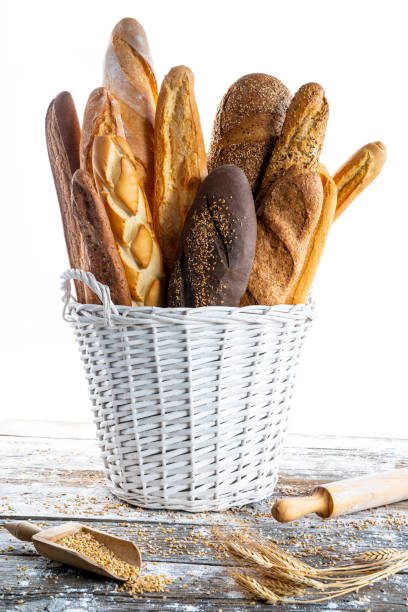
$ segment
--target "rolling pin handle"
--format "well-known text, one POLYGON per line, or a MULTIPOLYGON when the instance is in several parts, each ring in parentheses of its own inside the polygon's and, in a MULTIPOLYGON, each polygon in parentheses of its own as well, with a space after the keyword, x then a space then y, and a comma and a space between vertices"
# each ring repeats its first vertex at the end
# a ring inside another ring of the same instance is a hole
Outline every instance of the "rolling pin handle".
POLYGON ((6 523, 5 523, 4 527, 15 537, 20 540, 28 542, 31 542, 33 536, 42 530, 40 527, 27 521, 11 521, 6 523))
POLYGON ((272 509, 272 514, 275 519, 280 522, 290 522, 313 512, 321 513, 325 517, 328 512, 328 505, 329 501, 327 496, 319 490, 310 496, 294 498, 288 498, 276 501, 272 509))

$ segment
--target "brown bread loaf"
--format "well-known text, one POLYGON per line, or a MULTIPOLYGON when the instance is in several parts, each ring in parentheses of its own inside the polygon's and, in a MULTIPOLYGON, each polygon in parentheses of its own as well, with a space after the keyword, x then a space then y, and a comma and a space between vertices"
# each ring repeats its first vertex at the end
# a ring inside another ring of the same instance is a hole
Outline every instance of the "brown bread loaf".
POLYGON ((316 83, 309 83, 304 85, 297 91, 288 108, 282 130, 274 148, 265 172, 257 199, 257 205, 261 205, 264 197, 275 180, 280 176, 291 166, 295 164, 306 169, 316 170, 325 134, 329 111, 323 88, 316 83))
POLYGON ((133 306, 163 306, 164 274, 162 255, 153 228, 151 215, 146 196, 141 185, 138 162, 134 157, 127 142, 118 136, 106 135, 95 138, 93 148, 93 161, 94 177, 97 188, 104 202, 129 286, 133 306))
MULTIPOLYGON (((71 183, 74 172, 79 168, 80 162, 79 158, 80 128, 74 103, 71 94, 65 91, 57 95, 48 108, 46 116, 46 137, 49 159, 58 197, 70 267, 77 269, 86 269, 85 255, 81 241, 81 235, 77 221, 73 214, 71 206, 71 183)), ((83 284, 76 280, 75 285, 77 298, 80 303, 86 303, 86 296, 83 284)))
POLYGON ((182 235, 180 250, 169 284, 168 293, 168 307, 238 306, 241 297, 246 288, 253 261, 256 239, 256 215, 251 189, 243 171, 231 164, 214 169, 203 182, 193 204, 188 213, 182 235))
MULTIPOLYGON (((130 292, 123 266, 121 262, 104 204, 96 190, 91 176, 84 170, 79 169, 74 174, 72 182, 72 206, 74 215, 78 222, 87 253, 88 270, 93 273, 97 280, 110 288, 111 297, 114 304, 130 306, 132 305, 130 292)), ((88 303, 100 303, 95 294, 90 291, 91 295, 88 303)))
POLYGON ((323 202, 323 189, 320 177, 314 172, 293 165, 272 185, 265 198, 262 206, 258 211, 258 227, 255 257, 246 293, 243 297, 240 305, 258 304, 270 306, 280 304, 292 303, 292 296, 301 276, 308 253, 309 246, 313 240, 321 214, 323 202))
POLYGON ((155 109, 158 95, 156 79, 153 70, 153 65, 147 38, 143 28, 135 19, 125 18, 116 25, 112 32, 105 58, 103 85, 119 100, 120 111, 124 126, 126 140, 129 144, 135 157, 141 161, 147 174, 143 177, 142 187, 151 203, 153 193, 154 155, 154 131, 155 109))
POLYGON ((255 198, 258 191, 273 148, 280 133, 291 98, 289 91, 282 82, 270 75, 259 73, 245 75, 237 80, 228 90, 224 96, 218 108, 214 123, 208 157, 208 170, 212 171, 215 167, 227 164, 235 164, 245 172, 255 198))
POLYGON ((194 75, 186 66, 178 66, 171 69, 163 81, 159 94, 155 122, 155 176, 153 214, 154 228, 162 250, 166 269, 171 272, 175 262, 181 234, 187 213, 193 202, 200 184, 207 174, 206 154, 199 115, 194 93, 194 75))

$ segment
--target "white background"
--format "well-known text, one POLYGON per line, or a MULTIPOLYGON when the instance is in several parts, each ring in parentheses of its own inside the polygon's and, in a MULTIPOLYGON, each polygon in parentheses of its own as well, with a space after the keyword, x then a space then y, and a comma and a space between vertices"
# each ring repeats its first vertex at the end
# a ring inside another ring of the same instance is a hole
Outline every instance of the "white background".
POLYGON ((186 63, 195 73, 197 99, 207 146, 215 110, 224 92, 235 79, 248 72, 267 72, 282 79, 293 93, 304 82, 317 81, 324 86, 330 106, 330 117, 322 160, 332 172, 353 152, 368 141, 381 140, 388 146, 388 160, 381 176, 360 196, 333 227, 314 285, 319 317, 310 335, 298 379, 291 422, 292 432, 408 437, 407 366, 408 326, 407 254, 408 206, 406 186, 407 164, 407 35, 403 1, 279 2, 259 1, 129 1, 33 2, 13 0, 8 6, 6 73, 3 77, 2 150, 4 155, 1 197, 2 301, 1 335, 2 371, 1 417, 86 421, 91 419, 86 387, 72 332, 61 318, 59 278, 67 263, 59 210, 47 157, 44 134, 44 118, 49 102, 59 92, 68 88, 75 100, 81 118, 89 91, 101 84, 102 60, 111 29, 122 16, 137 17, 148 34, 159 82, 172 66, 186 63))

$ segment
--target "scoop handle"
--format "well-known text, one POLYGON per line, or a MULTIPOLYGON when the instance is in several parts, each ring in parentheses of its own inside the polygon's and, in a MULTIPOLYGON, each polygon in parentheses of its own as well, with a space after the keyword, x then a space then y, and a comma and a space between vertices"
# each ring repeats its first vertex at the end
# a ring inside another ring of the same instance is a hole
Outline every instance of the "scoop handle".
POLYGON ((15 537, 20 540, 28 542, 31 542, 33 536, 42 530, 40 527, 27 521, 11 521, 6 523, 5 523, 4 527, 15 537))
POLYGON ((275 503, 272 509, 272 514, 274 518, 280 522, 289 522, 295 520, 313 512, 321 513, 323 516, 327 516, 329 509, 329 500, 327 495, 320 490, 314 492, 311 496, 301 497, 296 497, 279 500, 275 503))

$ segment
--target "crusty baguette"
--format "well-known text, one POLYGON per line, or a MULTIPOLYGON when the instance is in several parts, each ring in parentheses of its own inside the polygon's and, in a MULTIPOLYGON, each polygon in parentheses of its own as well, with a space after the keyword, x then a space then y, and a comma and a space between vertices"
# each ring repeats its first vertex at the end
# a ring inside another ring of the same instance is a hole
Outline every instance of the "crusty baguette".
POLYGON ((335 221, 359 194, 379 175, 386 159, 386 147, 381 142, 377 141, 364 146, 354 153, 337 171, 333 177, 337 187, 338 192, 337 205, 335 216, 335 221))
POLYGON ((123 124, 120 113, 119 103, 106 88, 100 87, 92 91, 88 99, 84 114, 80 145, 80 164, 82 169, 87 171, 93 180, 92 155, 93 141, 98 136, 108 134, 112 134, 125 137, 123 124))
MULTIPOLYGON (((85 269, 85 256, 81 241, 81 236, 77 221, 72 212, 71 205, 71 183, 73 174, 80 166, 79 155, 80 129, 78 118, 73 100, 69 92, 62 92, 56 96, 49 106, 46 117, 46 138, 49 158, 58 197, 70 267, 77 269, 85 269)), ((83 284, 77 280, 75 283, 77 298, 80 303, 86 303, 86 296, 83 284)))
POLYGON ((296 164, 306 169, 315 170, 318 162, 325 134, 329 111, 323 88, 315 83, 309 83, 302 86, 296 93, 287 111, 281 133, 274 148, 263 178, 256 205, 260 205, 273 182, 291 166, 296 164))
MULTIPOLYGON (((110 288, 111 297, 113 302, 118 305, 132 306, 132 302, 129 288, 124 270, 116 245, 104 204, 94 186, 93 179, 85 170, 79 169, 74 174, 72 182, 72 205, 74 214, 78 222, 86 249, 89 271, 93 273, 97 280, 110 288)), ((91 292, 91 298, 88 303, 100 303, 95 294, 91 292)))
POLYGON ((151 215, 147 199, 140 182, 137 163, 127 142, 118 136, 106 135, 95 138, 93 148, 93 161, 94 177, 97 188, 103 199, 129 286, 133 305, 159 306, 163 305, 163 284, 164 278, 162 254, 153 230, 151 215))
POLYGON ((326 243, 330 228, 333 222, 337 203, 337 189, 334 181, 332 177, 319 173, 323 186, 323 205, 318 223, 312 238, 309 242, 301 273, 297 282, 288 295, 288 302, 292 304, 306 303, 317 269, 324 247, 326 243))
POLYGON ((153 194, 154 152, 154 129, 155 109, 158 95, 156 79, 153 71, 150 51, 146 35, 143 28, 135 19, 125 18, 118 23, 113 30, 105 57, 104 72, 104 86, 118 99, 125 132, 125 138, 129 144, 135 157, 141 161, 146 171, 142 186, 150 202, 153 194))
POLYGON ((295 290, 302 274, 309 251, 309 246, 313 241, 322 211, 323 199, 322 181, 317 173, 297 166, 292 166, 274 182, 265 197, 263 204, 258 211, 258 229, 255 256, 247 290, 242 299, 240 305, 258 304, 270 306, 280 304, 291 304, 295 290))
POLYGON ((271 155, 272 150, 281 131, 285 116, 291 97, 289 91, 282 82, 270 75, 259 73, 245 75, 237 80, 228 90, 224 96, 218 108, 214 122, 208 157, 208 170, 212 171, 215 167, 227 164, 235 164, 245 172, 255 198, 259 189, 264 171, 271 155))
POLYGON ((194 93, 194 75, 186 66, 178 66, 171 69, 164 79, 159 94, 155 123, 155 174, 153 216, 154 228, 162 250, 166 269, 171 272, 176 258, 181 234, 187 213, 193 202, 200 184, 207 174, 206 154, 199 115, 194 93))

